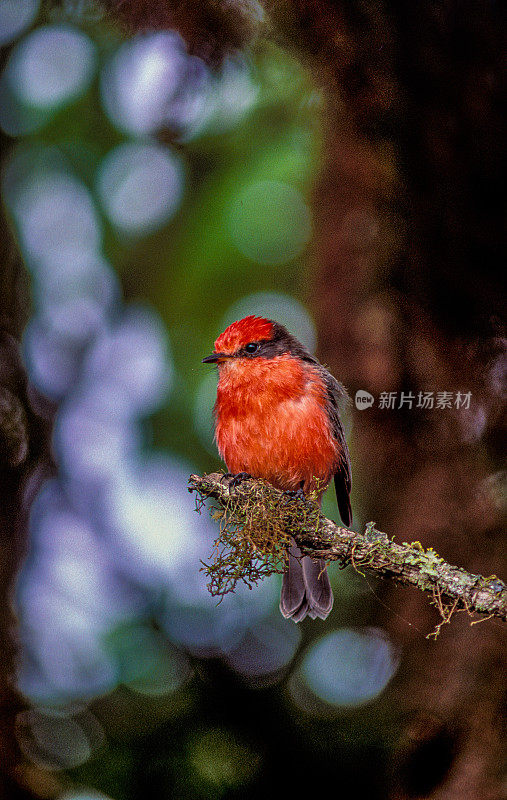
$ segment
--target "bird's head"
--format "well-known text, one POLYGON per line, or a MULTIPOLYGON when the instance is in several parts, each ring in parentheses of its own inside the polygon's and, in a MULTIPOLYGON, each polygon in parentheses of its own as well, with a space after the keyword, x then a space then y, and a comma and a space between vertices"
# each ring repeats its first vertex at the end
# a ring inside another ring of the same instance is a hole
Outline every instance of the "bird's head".
POLYGON ((283 335, 290 336, 284 328, 271 320, 251 315, 243 319, 236 321, 227 327, 223 333, 216 340, 214 346, 214 352, 209 356, 203 359, 203 363, 213 363, 222 364, 230 359, 264 357, 271 357, 284 351, 285 348, 279 349, 282 343, 283 335))
POLYGON ((231 407, 244 409, 251 402, 258 404, 260 396, 269 403, 301 395, 310 382, 320 397, 324 398, 326 392, 322 377, 319 377, 320 364, 298 340, 288 332, 284 326, 272 320, 252 315, 233 323, 216 339, 213 353, 203 359, 203 363, 217 364, 219 371, 217 402, 222 409, 225 401, 230 412, 231 407))

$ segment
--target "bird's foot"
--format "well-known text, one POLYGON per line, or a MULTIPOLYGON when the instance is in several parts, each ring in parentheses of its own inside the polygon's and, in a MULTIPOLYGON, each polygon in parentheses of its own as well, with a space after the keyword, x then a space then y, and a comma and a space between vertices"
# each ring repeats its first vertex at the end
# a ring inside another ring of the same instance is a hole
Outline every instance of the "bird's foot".
POLYGON ((222 476, 221 481, 225 479, 229 481, 229 488, 234 488, 241 484, 243 481, 252 477, 249 473, 245 472, 241 472, 236 474, 232 473, 226 473, 222 476))
POLYGON ((297 490, 287 490, 283 492, 283 493, 286 498, 286 503, 292 501, 296 500, 307 501, 303 490, 300 486, 297 490))

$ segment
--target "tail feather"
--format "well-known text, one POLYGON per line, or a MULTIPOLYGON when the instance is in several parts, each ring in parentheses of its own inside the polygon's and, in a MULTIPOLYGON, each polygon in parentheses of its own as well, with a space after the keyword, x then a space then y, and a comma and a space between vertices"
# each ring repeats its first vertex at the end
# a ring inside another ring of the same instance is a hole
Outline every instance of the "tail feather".
POLYGON ((314 611, 319 618, 324 619, 329 615, 333 605, 333 595, 326 567, 325 561, 321 559, 315 560, 305 556, 302 560, 303 575, 306 589, 306 595, 310 609, 314 611))
POLYGON ((349 494, 350 490, 350 482, 349 484, 343 479, 343 475, 341 472, 337 472, 334 478, 335 488, 338 507, 343 524, 348 528, 352 522, 352 511, 350 498, 349 494))
POLYGON ((325 619, 331 611, 333 604, 333 596, 324 560, 313 561, 310 557, 303 556, 294 542, 289 551, 289 558, 287 570, 283 577, 280 604, 280 609, 283 616, 298 623, 308 615, 313 619, 317 617, 325 619))
MULTIPOLYGON (((288 563, 287 569, 283 576, 280 604, 280 609, 283 616, 289 618, 294 618, 299 615, 303 607, 307 607, 305 596, 306 592, 301 561, 301 554, 295 543, 289 549, 288 563)), ((306 609, 301 618, 306 617, 306 609)))
POLYGON ((290 617, 295 623, 302 621, 306 616, 311 614, 308 604, 306 600, 304 600, 301 605, 290 617))

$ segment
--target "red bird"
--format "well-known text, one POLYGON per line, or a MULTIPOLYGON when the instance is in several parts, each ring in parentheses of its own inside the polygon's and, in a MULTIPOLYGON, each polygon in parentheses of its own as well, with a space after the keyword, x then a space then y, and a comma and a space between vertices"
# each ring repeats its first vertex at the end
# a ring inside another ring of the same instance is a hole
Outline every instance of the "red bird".
MULTIPOLYGON (((308 492, 318 487, 319 500, 333 476, 340 515, 345 525, 350 525, 352 516, 350 501, 351 479, 350 459, 338 408, 339 401, 346 397, 345 390, 305 347, 279 323, 259 317, 249 316, 231 324, 216 340, 213 354, 203 359, 203 363, 217 363, 219 372, 217 399, 214 407, 216 443, 229 472, 241 477, 250 476, 264 479, 285 492, 308 492)), ((298 622, 306 617, 326 619, 332 608, 333 596, 324 561, 303 557, 294 542, 290 550, 288 567, 283 577, 280 605, 281 614, 298 622)))

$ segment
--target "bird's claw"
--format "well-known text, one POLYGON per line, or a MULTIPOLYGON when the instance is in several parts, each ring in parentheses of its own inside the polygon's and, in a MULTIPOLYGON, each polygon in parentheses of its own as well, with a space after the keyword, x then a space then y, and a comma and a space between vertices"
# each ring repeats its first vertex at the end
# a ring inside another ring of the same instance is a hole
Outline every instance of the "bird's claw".
POLYGON ((229 480, 229 488, 235 488, 245 480, 252 477, 249 473, 245 472, 241 472, 236 474, 232 473, 226 473, 222 476, 221 481, 225 479, 229 480))
POLYGON ((296 500, 306 501, 306 498, 302 488, 300 487, 296 490, 287 490, 283 492, 283 493, 286 498, 286 503, 296 500))

